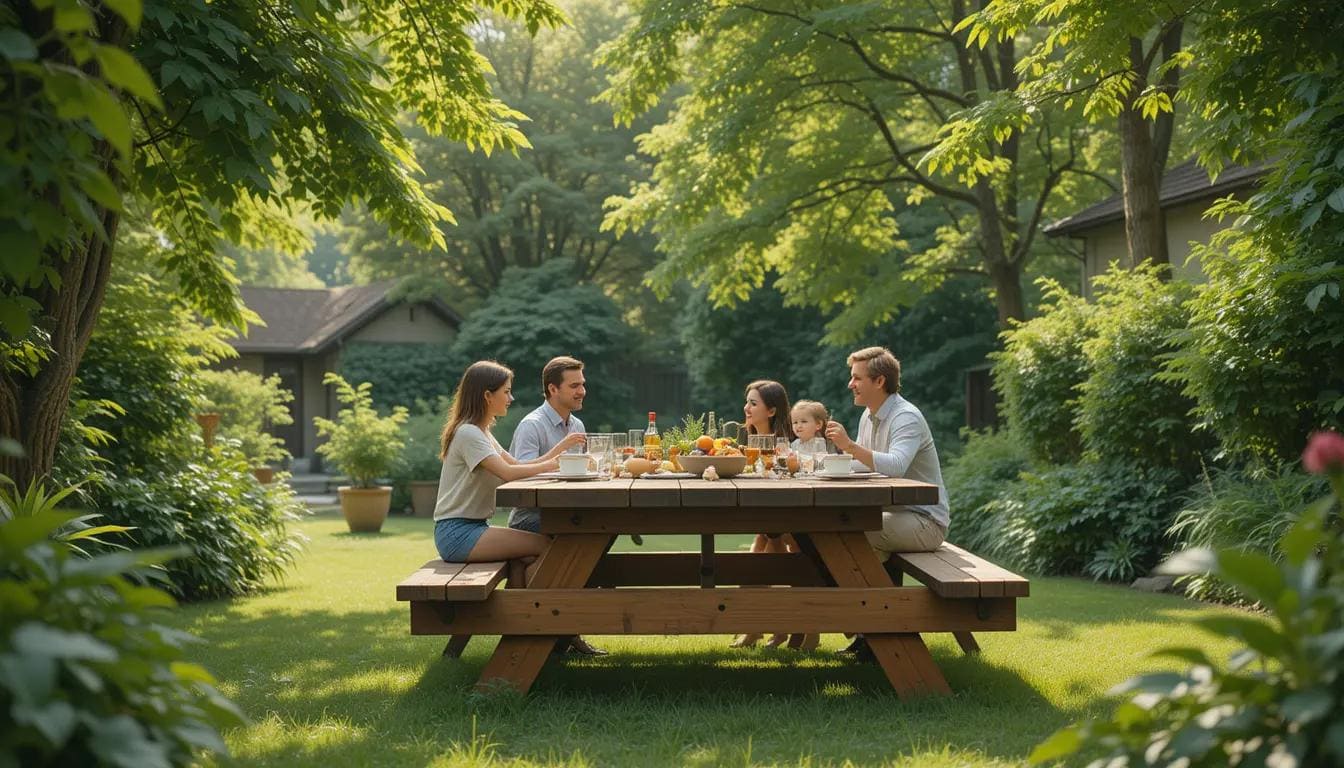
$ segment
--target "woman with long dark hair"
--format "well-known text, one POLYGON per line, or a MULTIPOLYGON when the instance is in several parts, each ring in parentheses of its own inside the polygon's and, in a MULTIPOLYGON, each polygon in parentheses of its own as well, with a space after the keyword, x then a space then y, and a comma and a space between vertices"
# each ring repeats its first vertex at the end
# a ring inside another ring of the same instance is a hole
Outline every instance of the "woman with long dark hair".
MULTIPOLYGON (((772 380, 758 380, 748 384, 744 392, 744 427, 747 435, 772 435, 778 438, 795 439, 791 422, 789 398, 784 385, 772 380)), ((751 552, 782 552, 796 550, 796 545, 790 548, 791 538, 776 534, 758 534, 753 541, 751 552)), ((738 636, 732 643, 732 647, 752 647, 762 638, 757 632, 738 636)), ((771 638, 770 645, 781 645, 788 637, 783 634, 776 634, 771 638)))
POLYGON ((570 447, 583 441, 583 433, 572 433, 536 461, 521 463, 504 450, 490 432, 496 419, 506 414, 513 399, 511 392, 513 371, 494 361, 478 361, 466 369, 454 395, 451 410, 442 432, 440 457, 443 462, 434 514, 436 547, 442 560, 456 562, 513 561, 527 567, 524 578, 530 578, 536 560, 548 544, 548 536, 502 527, 489 526, 487 522, 495 510, 495 489, 505 482, 523 479, 558 469, 557 457, 570 447))

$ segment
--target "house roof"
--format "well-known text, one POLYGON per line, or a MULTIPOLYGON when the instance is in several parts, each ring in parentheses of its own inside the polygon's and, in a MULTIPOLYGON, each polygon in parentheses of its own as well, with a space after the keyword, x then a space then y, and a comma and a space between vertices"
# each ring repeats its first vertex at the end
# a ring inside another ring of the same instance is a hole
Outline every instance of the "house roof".
MULTIPOLYGON (((319 289, 298 289, 243 286, 239 290, 246 306, 258 314, 266 324, 250 326, 247 336, 234 339, 230 343, 239 352, 317 353, 339 341, 373 320, 394 305, 401 303, 401 299, 389 299, 389 295, 400 281, 392 279, 366 285, 319 289)), ((439 299, 429 299, 419 303, 428 306, 454 327, 460 326, 461 317, 439 299)))
MULTIPOLYGON (((1160 205, 1164 208, 1202 199, 1217 197, 1253 185, 1268 168, 1263 164, 1254 164, 1249 166, 1227 165, 1215 180, 1210 180, 1208 174, 1192 159, 1166 171, 1163 176, 1159 192, 1160 205)), ((1124 217, 1122 196, 1118 194, 1046 226, 1043 231, 1050 236, 1074 236, 1086 230, 1115 221, 1122 221, 1124 217)))

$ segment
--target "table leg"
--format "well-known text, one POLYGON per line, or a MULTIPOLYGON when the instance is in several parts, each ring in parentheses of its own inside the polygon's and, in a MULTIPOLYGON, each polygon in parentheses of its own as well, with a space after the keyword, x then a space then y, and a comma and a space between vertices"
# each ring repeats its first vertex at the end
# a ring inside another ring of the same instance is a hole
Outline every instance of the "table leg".
MULTIPOLYGON (((950 694, 951 690, 918 633, 865 634, 868 644, 898 695, 903 698, 924 694, 950 694)), ((888 587, 894 585, 863 534, 858 532, 812 533, 812 543, 838 587, 888 587)))
MULTIPOLYGON (((563 534, 555 536, 543 555, 528 585, 528 589, 565 588, 580 588, 585 585, 594 568, 603 555, 611 539, 608 534, 563 534)), ((486 690, 501 680, 521 693, 526 693, 544 665, 559 638, 552 636, 506 636, 501 638, 491 658, 483 670, 477 684, 477 689, 486 690)))
POLYGON ((442 656, 448 658, 459 658, 472 637, 472 635, 464 635, 460 634, 451 636, 442 652, 442 656))
POLYGON ((715 584, 715 571, 714 567, 715 549, 715 538, 713 534, 701 534, 701 554, 700 579, 702 588, 713 588, 715 584))

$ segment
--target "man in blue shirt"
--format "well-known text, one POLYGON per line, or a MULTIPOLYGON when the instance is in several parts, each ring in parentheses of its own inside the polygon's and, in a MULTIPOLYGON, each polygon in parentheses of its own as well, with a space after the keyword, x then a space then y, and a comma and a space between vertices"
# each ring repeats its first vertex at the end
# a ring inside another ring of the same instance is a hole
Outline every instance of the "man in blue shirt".
MULTIPOLYGON (((515 429, 508 452, 520 462, 534 461, 549 451, 568 434, 585 432, 584 423, 573 413, 582 409, 586 391, 582 362, 572 357, 560 356, 549 361, 543 369, 542 376, 544 403, 524 417, 515 429)), ((508 523, 510 527, 535 533, 540 533, 540 514, 539 509, 516 507, 511 512, 508 523)), ((586 655, 605 655, 606 651, 596 648, 579 637, 570 638, 566 651, 586 655)))

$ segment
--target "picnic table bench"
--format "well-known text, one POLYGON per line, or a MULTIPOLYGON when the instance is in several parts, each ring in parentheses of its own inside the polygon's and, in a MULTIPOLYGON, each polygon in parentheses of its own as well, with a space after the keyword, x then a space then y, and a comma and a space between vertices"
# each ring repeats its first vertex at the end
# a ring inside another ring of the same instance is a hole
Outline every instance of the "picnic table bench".
POLYGON ((896 554, 883 566, 862 532, 880 529, 883 505, 932 503, 937 487, 898 478, 852 481, 736 479, 719 481, 638 479, 575 483, 535 480, 507 483, 496 490, 497 505, 540 507, 542 532, 554 536, 530 583, 496 589, 508 576, 508 563, 427 563, 396 587, 398 600, 410 602, 412 635, 452 635, 444 655, 458 656, 473 634, 502 636, 479 680, 480 688, 505 683, 526 692, 560 638, 577 634, 863 633, 888 679, 900 696, 951 693, 920 634, 950 631, 966 653, 978 651, 974 632, 1016 630, 1016 599, 1030 594, 1027 580, 949 543, 930 553, 896 554), (608 553, 614 535, 632 534, 699 534, 700 552, 608 553), (800 544, 801 553, 715 552, 715 534, 791 532, 800 544), (921 585, 901 586, 907 573, 921 585))

